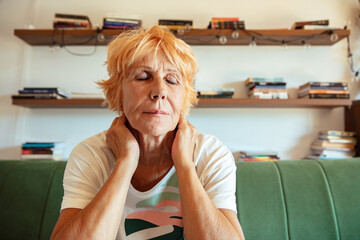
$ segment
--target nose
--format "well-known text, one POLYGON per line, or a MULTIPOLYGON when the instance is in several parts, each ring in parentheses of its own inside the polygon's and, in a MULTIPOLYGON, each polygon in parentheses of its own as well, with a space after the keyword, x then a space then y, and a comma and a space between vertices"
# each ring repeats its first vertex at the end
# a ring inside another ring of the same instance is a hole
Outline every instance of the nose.
POLYGON ((151 100, 165 100, 167 98, 166 87, 163 85, 165 85, 162 79, 155 79, 152 85, 151 94, 151 100))

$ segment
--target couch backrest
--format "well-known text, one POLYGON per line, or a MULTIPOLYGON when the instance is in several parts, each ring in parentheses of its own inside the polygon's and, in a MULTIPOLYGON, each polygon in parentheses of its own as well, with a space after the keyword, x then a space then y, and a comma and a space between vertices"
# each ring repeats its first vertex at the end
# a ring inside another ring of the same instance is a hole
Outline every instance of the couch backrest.
POLYGON ((348 160, 330 160, 316 161, 312 160, 265 162, 247 162, 237 163, 237 196, 238 216, 247 240, 278 239, 302 239, 306 240, 313 239, 360 239, 360 159, 350 159, 348 160))
MULTIPOLYGON (((247 162, 237 163, 237 196, 238 216, 247 240, 263 240, 302 239, 306 240, 333 239, 360 239, 360 159, 348 159, 350 160, 322 161, 305 160, 301 161, 258 162, 247 162)), ((0 239, 49 239, 50 235, 58 217, 63 194, 62 180, 66 162, 48 161, 0 161, 0 239)))
POLYGON ((62 180, 66 162, 44 161, 0 161, 0 239, 4 239, 8 240, 15 239, 49 239, 58 217, 63 194, 62 180))

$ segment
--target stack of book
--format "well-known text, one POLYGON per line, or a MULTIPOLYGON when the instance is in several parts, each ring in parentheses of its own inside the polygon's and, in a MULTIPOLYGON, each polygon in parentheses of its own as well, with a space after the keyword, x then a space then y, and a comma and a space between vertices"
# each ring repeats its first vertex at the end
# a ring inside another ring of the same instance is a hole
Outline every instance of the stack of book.
POLYGON ((213 17, 209 23, 208 28, 209 29, 231 29, 235 30, 239 29, 243 30, 245 29, 245 25, 244 21, 240 21, 238 17, 213 17))
POLYGON ((305 158, 312 159, 341 159, 352 158, 355 153, 355 148, 356 142, 355 133, 356 132, 327 130, 328 131, 319 131, 318 139, 314 141, 311 145, 311 154, 305 158))
POLYGON ((298 97, 301 98, 343 98, 347 99, 351 97, 350 96, 348 88, 348 84, 345 82, 309 82, 305 84, 300 86, 299 85, 298 97))
POLYGON ((23 144, 22 145, 21 154, 21 158, 25 160, 36 160, 34 159, 41 160, 47 159, 50 160, 63 160, 64 144, 63 142, 27 142, 23 144))
POLYGON ((91 23, 88 17, 88 16, 83 15, 63 14, 56 13, 53 22, 53 27, 56 29, 67 29, 69 28, 74 29, 72 28, 81 29, 90 29, 91 27, 91 23))
POLYGON ((291 29, 296 30, 302 30, 300 29, 306 30, 323 29, 328 29, 329 27, 329 20, 314 20, 312 21, 302 21, 296 22, 292 25, 291 29))
POLYGON ((283 78, 247 78, 249 79, 245 80, 245 84, 248 88, 248 95, 250 98, 269 99, 287 99, 288 95, 286 87, 286 82, 283 81, 283 78))
POLYGON ((142 20, 133 18, 124 18, 110 17, 107 17, 103 18, 103 29, 122 29, 126 30, 129 29, 140 28, 142 24, 142 20))
POLYGON ((198 98, 232 98, 232 97, 234 93, 234 88, 223 88, 219 89, 206 91, 198 91, 197 94, 198 98))
POLYGON ((250 152, 240 151, 239 153, 238 151, 238 156, 236 160, 237 161, 278 161, 279 159, 278 154, 275 152, 250 152))
POLYGON ((178 20, 164 19, 160 19, 159 21, 158 19, 158 24, 166 27, 171 30, 175 30, 182 29, 189 30, 193 28, 193 21, 191 20, 178 20))
POLYGON ((17 95, 12 95, 12 98, 15 99, 31 98, 32 99, 44 99, 42 98, 49 99, 68 98, 70 98, 70 93, 67 92, 61 88, 52 87, 48 88, 46 87, 42 88, 34 87, 26 87, 22 90, 19 90, 17 95))

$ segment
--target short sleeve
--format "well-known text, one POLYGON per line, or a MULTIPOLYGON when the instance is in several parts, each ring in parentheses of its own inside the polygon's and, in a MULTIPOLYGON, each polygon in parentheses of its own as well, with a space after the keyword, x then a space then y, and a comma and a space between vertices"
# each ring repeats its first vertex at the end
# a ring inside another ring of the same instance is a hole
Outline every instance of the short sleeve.
POLYGON ((196 162, 198 177, 209 197, 217 208, 232 210, 237 213, 235 194, 236 188, 236 166, 232 154, 229 149, 222 144, 219 140, 212 136, 202 135, 198 140, 195 152, 197 156, 196 162))
POLYGON ((67 165, 64 174, 63 187, 64 185, 64 195, 61 207, 61 210, 68 208, 74 208, 83 209, 90 203, 104 183, 109 174, 109 167, 103 164, 103 162, 99 160, 99 154, 96 150, 91 148, 88 144, 82 142, 75 147, 69 157, 67 165))

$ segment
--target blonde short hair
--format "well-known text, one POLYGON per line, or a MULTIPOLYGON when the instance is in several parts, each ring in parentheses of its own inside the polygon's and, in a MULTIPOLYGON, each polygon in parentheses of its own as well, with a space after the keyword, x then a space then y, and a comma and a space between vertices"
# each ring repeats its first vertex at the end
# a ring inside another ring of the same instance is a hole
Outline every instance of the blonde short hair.
POLYGON ((109 76, 109 79, 96 82, 103 91, 110 109, 118 113, 122 112, 121 95, 121 91, 122 81, 129 75, 131 67, 150 54, 156 56, 159 51, 166 59, 178 69, 182 76, 183 82, 185 89, 185 98, 182 113, 186 115, 189 113, 191 107, 195 105, 198 101, 194 83, 194 79, 198 69, 198 65, 195 55, 192 51, 191 47, 183 41, 175 37, 167 28, 159 26, 154 26, 146 30, 142 29, 129 30, 121 34, 109 44, 106 64, 109 76))

